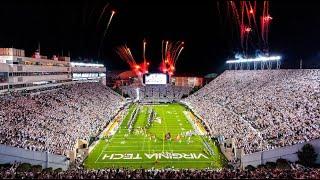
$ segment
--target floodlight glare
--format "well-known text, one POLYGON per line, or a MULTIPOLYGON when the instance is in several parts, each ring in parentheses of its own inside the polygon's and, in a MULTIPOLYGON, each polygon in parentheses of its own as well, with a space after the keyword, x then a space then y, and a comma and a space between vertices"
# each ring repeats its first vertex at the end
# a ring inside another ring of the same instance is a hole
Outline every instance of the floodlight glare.
POLYGON ((261 62, 272 61, 277 61, 281 59, 281 56, 271 56, 269 57, 262 57, 252 58, 244 59, 228 60, 226 62, 227 64, 234 63, 239 63, 254 62, 258 62, 263 61, 261 62))
POLYGON ((94 67, 104 67, 104 65, 102 64, 97 64, 87 63, 75 62, 71 62, 71 65, 72 67, 77 66, 94 67))

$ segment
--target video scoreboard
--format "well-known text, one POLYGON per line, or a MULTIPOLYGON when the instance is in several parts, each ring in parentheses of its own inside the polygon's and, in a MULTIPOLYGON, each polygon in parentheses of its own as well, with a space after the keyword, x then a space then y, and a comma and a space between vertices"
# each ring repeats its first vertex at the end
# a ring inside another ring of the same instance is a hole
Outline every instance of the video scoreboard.
POLYGON ((143 83, 147 85, 155 85, 168 84, 169 82, 169 76, 168 74, 160 73, 152 73, 150 74, 145 74, 143 77, 143 83))

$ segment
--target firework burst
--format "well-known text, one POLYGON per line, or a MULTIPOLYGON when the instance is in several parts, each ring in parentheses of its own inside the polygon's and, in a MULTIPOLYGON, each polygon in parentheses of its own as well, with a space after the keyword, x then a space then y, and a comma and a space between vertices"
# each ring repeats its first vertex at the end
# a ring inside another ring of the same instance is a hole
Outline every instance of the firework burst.
POLYGON ((144 74, 148 73, 149 71, 149 67, 150 63, 147 61, 145 53, 146 51, 146 42, 144 39, 143 44, 143 61, 139 64, 134 57, 130 49, 126 45, 120 46, 116 48, 116 51, 120 58, 126 62, 130 67, 131 71, 132 71, 139 77, 140 77, 144 74))
POLYGON ((258 2, 256 1, 226 1, 225 6, 220 5, 222 4, 217 4, 219 15, 222 16, 220 8, 226 7, 226 13, 228 20, 231 20, 233 29, 237 31, 239 36, 240 48, 242 50, 242 54, 245 56, 247 55, 249 47, 249 42, 257 49, 261 49, 266 52, 267 52, 269 48, 268 43, 268 37, 269 33, 270 25, 272 18, 269 13, 269 1, 258 2), (260 20, 260 26, 257 25, 257 19, 260 20))
POLYGON ((166 41, 162 41, 162 62, 160 68, 163 73, 168 73, 170 76, 174 74, 176 68, 176 64, 182 51, 184 48, 184 42, 182 41, 172 42, 166 41))

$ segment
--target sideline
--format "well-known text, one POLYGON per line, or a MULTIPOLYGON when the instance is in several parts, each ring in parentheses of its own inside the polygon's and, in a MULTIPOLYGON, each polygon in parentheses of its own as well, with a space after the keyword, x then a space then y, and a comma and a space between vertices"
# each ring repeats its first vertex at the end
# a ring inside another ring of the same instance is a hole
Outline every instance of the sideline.
POLYGON ((122 122, 125 118, 125 116, 129 110, 129 107, 131 106, 125 105, 122 110, 119 110, 117 114, 113 119, 101 133, 97 136, 95 136, 99 138, 93 142, 88 148, 88 155, 89 155, 99 142, 101 138, 105 135, 109 135, 110 133, 111 137, 117 130, 120 126, 122 122))

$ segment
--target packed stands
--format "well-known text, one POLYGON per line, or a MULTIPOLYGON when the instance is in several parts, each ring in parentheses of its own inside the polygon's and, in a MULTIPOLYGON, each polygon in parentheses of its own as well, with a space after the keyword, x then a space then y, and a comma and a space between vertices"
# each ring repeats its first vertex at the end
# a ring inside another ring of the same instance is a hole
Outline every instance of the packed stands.
POLYGON ((207 85, 187 98, 182 101, 187 104, 198 114, 199 114, 208 125, 213 136, 222 135, 226 138, 234 138, 238 148, 243 148, 245 153, 249 153, 291 145, 320 138, 320 106, 319 102, 320 96, 320 70, 314 69, 306 69, 286 70, 250 70, 226 71, 207 85))
POLYGON ((168 101, 170 102, 174 100, 180 100, 183 96, 184 95, 188 95, 192 88, 188 87, 177 86, 169 85, 146 85, 144 86, 138 86, 140 87, 132 86, 123 86, 121 87, 122 91, 130 97, 136 99, 137 97, 137 88, 139 91, 139 100, 142 101, 168 101))
POLYGON ((215 170, 194 170, 190 169, 178 170, 169 170, 171 169, 158 170, 132 169, 134 170, 122 169, 107 169, 95 170, 73 169, 62 171, 46 169, 42 170, 34 167, 29 170, 22 170, 17 163, 6 167, 0 167, 0 178, 3 179, 240 179, 238 178, 245 179, 320 179, 320 170, 312 168, 304 168, 294 165, 290 169, 268 168, 263 167, 250 170, 243 170, 237 169, 233 170, 229 169, 215 170))
POLYGON ((10 96, 5 96, 0 99, 0 143, 3 144, 36 151, 47 151, 56 154, 65 154, 66 150, 71 150, 78 139, 88 140, 92 136, 96 136, 108 123, 117 112, 125 103, 124 99, 109 88, 98 83, 79 83, 77 84, 64 85, 59 88, 53 89, 38 93, 16 93, 10 96))

